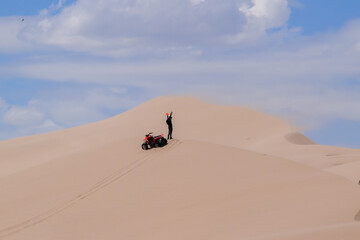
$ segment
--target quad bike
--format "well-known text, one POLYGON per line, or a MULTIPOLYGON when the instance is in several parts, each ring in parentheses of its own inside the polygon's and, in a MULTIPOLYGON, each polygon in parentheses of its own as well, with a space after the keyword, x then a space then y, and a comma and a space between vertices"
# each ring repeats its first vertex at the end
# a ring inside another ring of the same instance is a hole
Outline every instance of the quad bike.
POLYGON ((143 150, 147 150, 151 148, 158 147, 162 147, 166 145, 167 144, 167 140, 162 136, 165 134, 163 134, 156 136, 152 136, 152 132, 148 133, 150 134, 145 135, 144 143, 142 144, 142 148, 143 150))

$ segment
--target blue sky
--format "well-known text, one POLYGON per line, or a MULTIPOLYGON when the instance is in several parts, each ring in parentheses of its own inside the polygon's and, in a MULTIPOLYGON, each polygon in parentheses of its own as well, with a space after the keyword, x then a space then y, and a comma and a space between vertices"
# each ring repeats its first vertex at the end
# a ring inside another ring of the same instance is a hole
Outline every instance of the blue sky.
POLYGON ((327 31, 335 31, 341 28, 344 24, 350 20, 359 18, 360 1, 352 0, 339 1, 337 0, 328 0, 326 1, 322 0, 318 1, 310 0, 301 0, 293 7, 291 16, 289 20, 289 26, 301 26, 303 29, 303 33, 307 35, 311 35, 317 33, 327 31))
MULTIPOLYGON (((56 6, 59 2, 58 1, 50 0, 37 0, 33 1, 23 0, 15 0, 13 1, 1 0, 0 16, 32 16, 37 15, 43 10, 48 8, 52 5, 56 6)), ((68 0, 66 1, 62 1, 64 2, 64 6, 72 4, 76 2, 76 0, 68 0)))
POLYGON ((312 0, 163 0, 141 1, 110 0, 106 1, 86 0, 37 0, 33 1, 17 0, 8 1, 0 0, 0 98, 0 140, 61 129, 96 121, 118 114, 156 96, 168 94, 183 94, 197 96, 219 103, 240 105, 257 109, 286 119, 318 143, 360 148, 360 42, 360 1, 312 0))

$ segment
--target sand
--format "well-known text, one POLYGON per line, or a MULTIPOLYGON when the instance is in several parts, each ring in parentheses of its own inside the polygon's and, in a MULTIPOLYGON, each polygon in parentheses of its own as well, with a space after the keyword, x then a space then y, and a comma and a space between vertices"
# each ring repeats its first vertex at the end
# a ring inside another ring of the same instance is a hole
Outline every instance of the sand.
POLYGON ((99 122, 65 130, 0 142, 0 239, 41 239, 48 240, 67 239, 142 239, 146 240, 193 239, 281 239, 285 240, 306 239, 360 239, 360 154, 360 150, 318 145, 282 120, 246 108, 212 105, 189 97, 159 97, 115 117, 99 122), (142 140, 146 132, 166 133, 165 112, 174 111, 174 138, 166 147, 145 151, 141 150, 142 140))

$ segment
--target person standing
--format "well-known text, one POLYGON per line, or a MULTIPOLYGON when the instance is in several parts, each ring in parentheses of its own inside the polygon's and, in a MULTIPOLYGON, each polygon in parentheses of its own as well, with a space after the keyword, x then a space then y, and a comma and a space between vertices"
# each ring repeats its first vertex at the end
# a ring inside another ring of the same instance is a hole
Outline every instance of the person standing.
POLYGON ((172 120, 172 111, 169 116, 169 113, 166 113, 167 117, 166 124, 167 122, 168 128, 168 135, 167 139, 172 139, 172 133, 173 129, 172 120))

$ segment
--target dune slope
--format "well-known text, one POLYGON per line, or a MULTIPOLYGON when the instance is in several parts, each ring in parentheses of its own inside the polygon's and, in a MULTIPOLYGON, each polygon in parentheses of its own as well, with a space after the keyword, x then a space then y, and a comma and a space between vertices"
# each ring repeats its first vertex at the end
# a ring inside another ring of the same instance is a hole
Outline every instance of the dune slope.
POLYGON ((348 165, 358 167, 359 150, 317 145, 286 123, 270 116, 243 108, 211 105, 191 98, 177 97, 160 97, 118 116, 96 123, 56 132, 0 142, 0 193, 2 197, 0 201, 0 239, 254 239, 272 239, 276 236, 286 239, 298 239, 315 231, 318 239, 327 239, 333 232, 337 234, 345 233, 360 237, 356 229, 360 207, 360 190, 355 182, 357 172, 348 170, 348 165), (140 147, 142 137, 147 131, 162 132, 166 130, 163 114, 167 111, 174 111, 174 139, 165 148, 142 151, 140 147))

